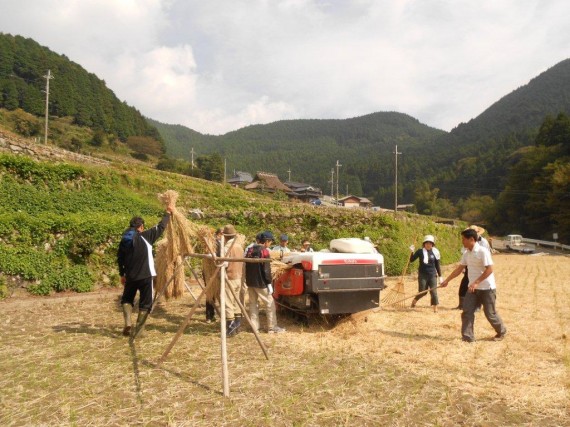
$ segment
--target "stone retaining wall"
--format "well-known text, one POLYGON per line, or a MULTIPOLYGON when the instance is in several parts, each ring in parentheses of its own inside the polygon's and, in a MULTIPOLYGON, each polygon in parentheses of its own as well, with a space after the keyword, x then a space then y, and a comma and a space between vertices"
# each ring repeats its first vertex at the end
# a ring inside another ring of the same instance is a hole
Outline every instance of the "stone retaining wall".
POLYGON ((72 152, 55 146, 41 144, 20 138, 0 130, 0 151, 29 156, 38 160, 47 160, 64 162, 67 161, 79 163, 88 163, 100 165, 107 165, 111 162, 104 160, 81 154, 72 152))

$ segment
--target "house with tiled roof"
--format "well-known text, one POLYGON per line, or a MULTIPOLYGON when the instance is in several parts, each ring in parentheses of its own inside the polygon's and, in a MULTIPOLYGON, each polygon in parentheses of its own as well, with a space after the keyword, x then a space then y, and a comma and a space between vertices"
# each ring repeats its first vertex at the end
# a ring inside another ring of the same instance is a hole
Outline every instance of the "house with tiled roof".
POLYGON ((292 198, 293 198, 307 202, 318 199, 322 196, 322 192, 320 188, 314 187, 308 184, 304 183, 290 181, 286 181, 283 183, 293 191, 287 195, 292 198))
POLYGON ((237 171, 235 171, 233 177, 228 179, 227 183, 235 187, 245 186, 253 181, 253 178, 251 174, 247 172, 237 171))
POLYGON ((342 206, 349 208, 361 207, 362 208, 368 208, 372 207, 372 203, 368 198, 350 195, 345 197, 338 200, 338 203, 342 206))

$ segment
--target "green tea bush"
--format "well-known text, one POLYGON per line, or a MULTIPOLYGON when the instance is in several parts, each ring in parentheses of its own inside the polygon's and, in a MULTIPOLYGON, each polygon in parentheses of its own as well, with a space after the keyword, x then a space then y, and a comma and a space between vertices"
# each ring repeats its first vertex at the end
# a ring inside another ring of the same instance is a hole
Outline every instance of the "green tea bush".
POLYGON ((44 282, 50 288, 58 292, 69 290, 72 290, 78 292, 87 292, 93 290, 93 277, 86 266, 76 265, 67 268, 62 271, 52 271, 47 277, 44 282))

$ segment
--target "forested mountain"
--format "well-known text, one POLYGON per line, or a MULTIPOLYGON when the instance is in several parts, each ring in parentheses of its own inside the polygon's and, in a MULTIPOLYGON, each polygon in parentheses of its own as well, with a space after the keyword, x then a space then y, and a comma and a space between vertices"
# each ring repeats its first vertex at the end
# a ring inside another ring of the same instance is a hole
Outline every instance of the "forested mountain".
POLYGON ((58 117, 71 116, 75 124, 100 130, 116 136, 123 141, 132 136, 145 136, 160 140, 159 132, 143 118, 139 111, 119 100, 103 81, 66 57, 55 53, 31 39, 0 33, 0 107, 9 110, 21 109, 38 116, 45 115, 45 102, 46 74, 49 69, 54 78, 50 82, 50 93, 49 114, 58 117))
POLYGON ((511 163, 510 157, 517 149, 534 144, 538 129, 548 115, 555 117, 560 113, 570 113, 570 58, 559 63, 533 79, 526 85, 515 90, 495 103, 478 116, 467 123, 461 123, 448 134, 441 136, 434 145, 433 150, 434 158, 440 172, 432 176, 430 183, 441 190, 441 195, 456 200, 469 194, 474 193, 496 195, 505 187, 508 168, 511 163))
MULTIPOLYGON (((449 133, 429 128, 408 115, 397 113, 377 113, 348 120, 291 120, 262 125, 251 126, 219 136, 204 135, 179 125, 173 126, 154 122, 165 139, 168 155, 189 159, 191 148, 198 154, 218 152, 227 159, 229 170, 237 169, 252 172, 263 170, 275 172, 285 179, 290 168, 292 180, 304 181, 320 186, 328 193, 331 170, 338 159, 342 165, 339 177, 340 190, 359 195, 363 194, 383 206, 391 206, 393 202, 394 164, 394 145, 402 154, 398 160, 399 200, 422 205, 422 198, 448 198, 455 203, 474 194, 496 197, 505 187, 511 154, 522 147, 533 145, 539 127, 547 115, 557 116, 561 112, 570 112, 570 59, 561 62, 499 100, 477 117, 459 125, 449 133)), ((443 215, 450 205, 445 203, 436 209, 443 215)), ((433 208, 424 207, 427 213, 436 213, 433 208)))
MULTIPOLYGON (((307 182, 319 186, 329 194, 331 171, 338 159, 340 163, 339 184, 341 193, 346 192, 346 185, 350 194, 369 195, 382 189, 391 194, 394 174, 394 148, 411 153, 418 151, 445 132, 427 126, 405 114, 393 112, 383 112, 345 120, 286 120, 264 125, 253 125, 219 136, 204 135, 178 125, 174 126, 151 121, 159 130, 165 139, 169 155, 189 159, 191 149, 200 154, 217 152, 227 159, 228 168, 253 172, 261 170, 276 173, 284 180, 291 169, 291 180, 307 182)), ((420 167, 415 157, 409 156, 407 161, 401 166, 401 170, 418 172, 420 167)))

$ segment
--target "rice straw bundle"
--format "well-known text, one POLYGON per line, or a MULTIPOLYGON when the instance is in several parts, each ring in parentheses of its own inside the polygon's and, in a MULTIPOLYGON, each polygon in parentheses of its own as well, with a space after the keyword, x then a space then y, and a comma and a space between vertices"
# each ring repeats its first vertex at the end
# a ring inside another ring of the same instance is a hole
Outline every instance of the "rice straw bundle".
POLYGON ((164 291, 164 295, 166 299, 172 298, 178 298, 183 295, 185 282, 185 271, 183 266, 179 266, 184 262, 184 257, 195 252, 193 242, 197 241, 200 234, 200 228, 187 219, 176 207, 176 203, 179 195, 176 191, 169 190, 164 193, 158 195, 159 200, 163 203, 165 207, 172 206, 173 208, 169 224, 166 229, 165 238, 160 241, 157 247, 156 263, 157 269, 157 274, 155 285, 157 292, 161 292, 173 275, 175 276, 171 284, 164 291))
MULTIPOLYGON (((219 299, 220 289, 219 271, 216 272, 216 265, 212 259, 204 259, 202 263, 203 272, 206 284, 208 284, 214 274, 215 274, 217 278, 211 286, 206 289, 206 299, 211 302, 219 299)), ((211 250, 216 251, 216 240, 211 232, 209 236, 204 238, 211 250)), ((240 233, 236 234, 234 246, 239 245, 243 248, 245 240, 245 236, 240 233)), ((210 253, 207 249, 205 252, 210 253)))
POLYGON ((292 268, 292 264, 287 264, 275 259, 272 259, 271 263, 272 281, 274 282, 284 273, 292 268))

